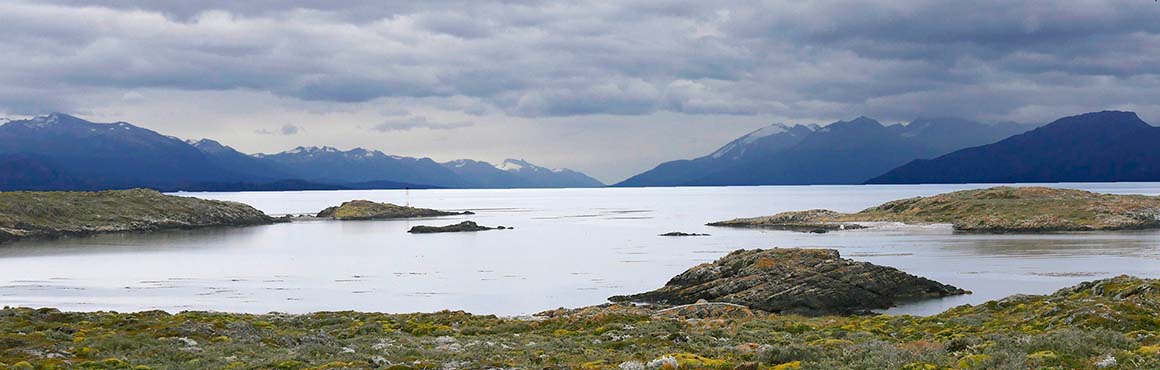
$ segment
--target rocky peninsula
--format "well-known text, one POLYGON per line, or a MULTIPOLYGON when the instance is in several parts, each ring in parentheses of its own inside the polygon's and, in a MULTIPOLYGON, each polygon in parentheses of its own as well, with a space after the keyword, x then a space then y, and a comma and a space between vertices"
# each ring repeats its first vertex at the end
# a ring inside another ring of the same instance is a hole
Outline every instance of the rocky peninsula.
POLYGON ((227 226, 244 226, 270 224, 281 221, 250 206, 241 203, 200 199, 189 197, 165 195, 154 190, 135 189, 92 192, 0 192, 0 242, 31 238, 53 238, 115 232, 130 232, 227 226))
POLYGON ((464 221, 459 223, 445 226, 430 226, 420 225, 412 227, 408 232, 421 234, 428 233, 466 232, 471 232, 491 230, 505 230, 510 228, 504 226, 490 227, 482 226, 472 221, 464 221))
POLYGON ((951 224, 954 230, 962 232, 1001 233, 1130 230, 1160 228, 1160 197, 1137 195, 1122 195, 1102 194, 1079 190, 1039 187, 1004 187, 970 190, 893 201, 855 213, 845 213, 826 210, 815 210, 786 212, 764 217, 746 218, 710 223, 711 226, 748 227, 808 231, 832 231, 864 228, 875 222, 897 222, 909 224, 951 224))
POLYGON ((639 302, 672 305, 686 305, 701 301, 731 303, 771 313, 791 313, 808 315, 864 313, 869 310, 889 308, 899 301, 942 297, 970 293, 961 289, 909 274, 893 268, 841 258, 838 251, 830 249, 775 248, 735 251, 714 262, 698 265, 674 277, 662 288, 644 293, 609 298, 614 302, 639 302))
POLYGON ((470 215, 475 213, 469 211, 457 212, 402 206, 389 203, 383 203, 366 200, 353 200, 345 202, 338 206, 329 207, 318 213, 315 217, 339 220, 374 220, 431 217, 459 215, 470 215))

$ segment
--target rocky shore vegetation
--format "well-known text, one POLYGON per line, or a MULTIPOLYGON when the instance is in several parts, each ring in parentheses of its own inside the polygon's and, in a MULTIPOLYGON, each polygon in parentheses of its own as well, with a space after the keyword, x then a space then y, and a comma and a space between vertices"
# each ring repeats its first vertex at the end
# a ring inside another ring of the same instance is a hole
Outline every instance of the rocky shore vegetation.
POLYGON ((1102 194, 1079 190, 1038 187, 1005 187, 960 191, 926 197, 918 197, 893 201, 855 213, 844 213, 827 210, 814 210, 787 212, 761 217, 736 219, 707 224, 711 226, 748 227, 820 232, 866 228, 868 222, 897 222, 911 224, 951 224, 957 232, 1006 233, 1127 230, 1160 228, 1160 197, 1137 195, 1122 195, 1102 194))
POLYGON ((420 314, 389 314, 350 312, 324 312, 299 315, 277 314, 254 315, 204 312, 72 313, 49 309, 7 308, 0 310, 0 369, 397 369, 986 369, 1160 369, 1160 281, 1123 276, 1080 284, 1045 296, 1015 296, 974 306, 961 306, 930 317, 894 316, 806 316, 752 312, 745 309, 693 310, 684 315, 646 306, 615 304, 579 309, 549 311, 533 317, 509 318, 446 311, 420 314))
POLYGON ((447 211, 396 205, 389 203, 383 203, 366 200, 354 200, 345 202, 338 206, 329 207, 318 213, 315 217, 339 220, 373 220, 431 217, 459 215, 470 215, 475 213, 468 211, 459 212, 447 211))
POLYGON ((227 226, 244 226, 269 224, 281 221, 245 204, 168 195, 152 190, 135 189, 92 192, 0 192, 0 242, 31 238, 54 238, 114 232, 130 232, 227 226))

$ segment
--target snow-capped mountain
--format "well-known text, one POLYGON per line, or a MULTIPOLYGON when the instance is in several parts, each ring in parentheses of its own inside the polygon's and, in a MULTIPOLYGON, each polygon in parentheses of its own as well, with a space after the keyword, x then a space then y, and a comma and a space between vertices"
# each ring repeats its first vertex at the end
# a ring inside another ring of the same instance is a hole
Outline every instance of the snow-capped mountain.
POLYGON ((818 125, 789 125, 776 123, 751 132, 728 143, 708 155, 690 160, 681 160, 665 162, 650 170, 632 177, 615 185, 623 187, 668 186, 681 186, 727 168, 735 166, 752 158, 762 158, 795 145, 818 129, 818 125))
POLYGON ((1031 128, 1030 126, 1008 123, 991 125, 954 118, 919 119, 907 124, 884 125, 869 117, 859 117, 852 120, 835 122, 825 126, 774 124, 749 133, 700 158, 662 163, 654 169, 632 177, 614 186, 683 186, 799 184, 855 184, 916 158, 929 158, 962 148, 990 143, 1031 128))
POLYGON ((471 184, 429 158, 416 158, 388 155, 379 151, 356 148, 344 151, 331 147, 312 147, 299 147, 276 154, 257 154, 253 157, 274 163, 288 170, 298 178, 314 181, 356 183, 386 180, 405 183, 429 185, 440 187, 466 187, 471 184))
POLYGON ((567 169, 551 169, 535 165, 523 160, 507 159, 500 163, 494 165, 486 162, 464 159, 442 163, 442 165, 479 187, 492 188, 548 188, 571 187, 602 187, 604 184, 582 173, 567 169))
POLYGON ((162 187, 185 183, 209 181, 224 177, 239 180, 238 174, 226 176, 198 150, 181 140, 124 122, 106 123, 94 123, 61 113, 8 122, 0 126, 0 153, 31 155, 53 165, 60 176, 83 179, 94 187, 109 188, 140 186, 153 186, 162 187))
MULTIPOLYGON (((163 190, 273 190, 375 188, 481 187, 482 181, 459 175, 428 158, 412 158, 386 154, 380 151, 357 148, 346 151, 331 147, 300 147, 280 153, 249 155, 210 139, 184 141, 124 122, 96 123, 61 113, 0 123, 0 190, 88 190, 137 187, 147 187, 163 190)), ((487 163, 486 169, 516 178, 518 187, 545 186, 566 182, 530 181, 524 175, 502 171, 487 163)), ((560 171, 555 177, 577 176, 572 171, 560 171)))

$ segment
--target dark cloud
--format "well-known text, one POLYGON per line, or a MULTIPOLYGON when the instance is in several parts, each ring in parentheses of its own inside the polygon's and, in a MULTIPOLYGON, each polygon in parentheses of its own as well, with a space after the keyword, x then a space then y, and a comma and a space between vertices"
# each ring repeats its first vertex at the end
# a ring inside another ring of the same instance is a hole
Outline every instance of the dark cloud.
MULTIPOLYGON (((771 115, 806 118, 856 115, 878 110, 912 115, 938 109, 954 110, 983 91, 1025 90, 1033 95, 1004 96, 1004 104, 974 107, 979 116, 1007 116, 1024 106, 1065 104, 1056 81, 1089 81, 1083 77, 1098 76, 1103 80, 1086 87, 1114 95, 1155 93, 1155 87, 1124 84, 1124 80, 1160 74, 1160 5, 1146 1, 1083 1, 1061 5, 1032 1, 945 2, 928 0, 856 2, 673 2, 618 5, 599 3, 434 1, 417 3, 362 1, 237 1, 55 0, 46 2, 16 1, 0 5, 6 31, 0 36, 0 81, 8 87, 56 97, 43 101, 29 101, 28 94, 0 95, 0 105, 7 111, 38 111, 48 107, 73 108, 76 102, 68 91, 90 89, 255 90, 302 100, 339 103, 364 102, 385 97, 424 98, 466 97, 510 115, 532 117, 602 114, 645 115, 661 111, 695 114, 771 115), (922 109, 876 106, 877 102, 924 101, 922 109), (826 112, 795 110, 803 106, 825 107, 826 112)), ((1122 103, 1101 98, 1088 104, 1093 108, 1122 103)))

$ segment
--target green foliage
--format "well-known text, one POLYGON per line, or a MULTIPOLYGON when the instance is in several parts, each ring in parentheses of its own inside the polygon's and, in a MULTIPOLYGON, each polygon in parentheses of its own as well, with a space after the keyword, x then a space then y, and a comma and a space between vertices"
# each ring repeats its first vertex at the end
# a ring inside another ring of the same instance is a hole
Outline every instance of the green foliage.
POLYGON ((1050 295, 1011 298, 975 306, 961 306, 931 317, 891 316, 807 317, 788 315, 690 320, 650 316, 647 310, 622 306, 584 309, 532 319, 503 318, 448 311, 423 314, 390 314, 347 312, 254 315, 203 312, 65 313, 50 309, 7 308, 0 310, 0 369, 49 369, 58 367, 88 369, 338 369, 361 368, 411 369, 466 368, 570 368, 617 369, 622 362, 634 361, 643 364, 662 358, 674 361, 682 369, 728 369, 756 360, 762 369, 1015 369, 1088 369, 1113 360, 1118 368, 1160 368, 1160 286, 1160 281, 1120 277, 1083 284, 1050 295))

